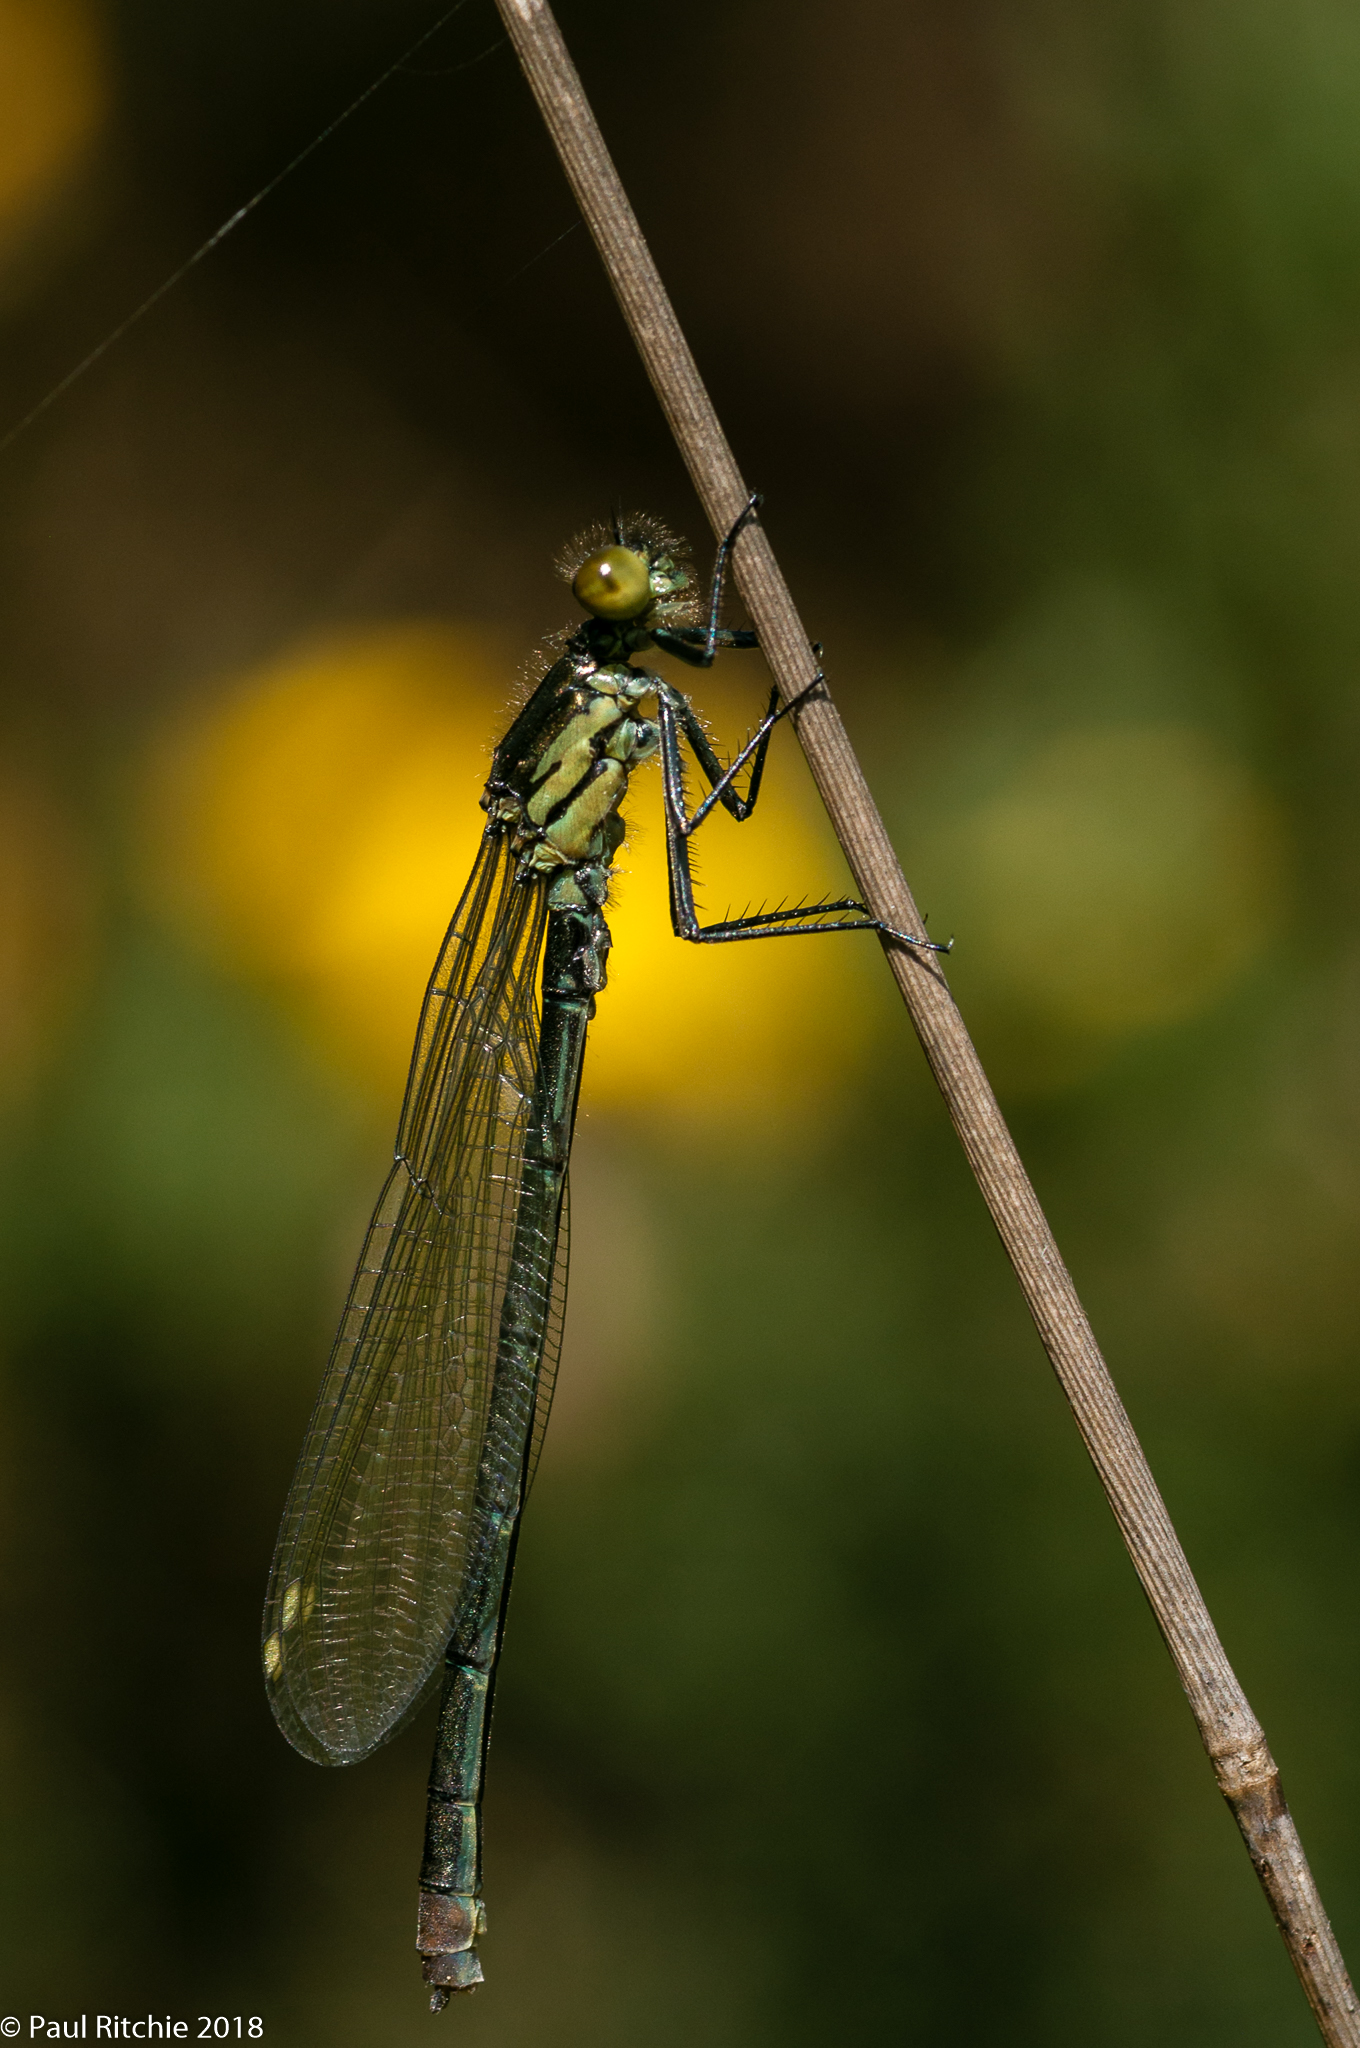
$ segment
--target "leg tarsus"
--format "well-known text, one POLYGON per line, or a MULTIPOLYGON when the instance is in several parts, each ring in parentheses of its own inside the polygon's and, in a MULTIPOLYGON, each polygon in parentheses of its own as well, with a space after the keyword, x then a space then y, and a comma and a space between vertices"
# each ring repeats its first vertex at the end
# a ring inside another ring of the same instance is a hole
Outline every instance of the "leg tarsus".
POLYGON ((727 565, 734 545, 743 530, 758 517, 763 500, 761 492, 754 492, 718 547, 711 591, 708 624, 702 651, 695 659, 694 666, 711 667, 719 642, 718 620, 727 565))
POLYGON ((952 953, 954 941, 953 937, 947 942, 938 942, 925 938, 918 938, 875 920, 874 926, 882 936, 910 946, 919 951, 924 950, 946 955, 952 953))
POLYGON ((904 933, 873 918, 864 905, 853 899, 796 906, 792 909, 748 914, 707 926, 701 925, 693 912, 692 893, 689 898, 690 915, 683 930, 675 924, 676 936, 697 943, 726 943, 770 937, 813 935, 866 930, 877 932, 881 937, 912 947, 916 952, 951 953, 954 940, 942 943, 904 933), (798 922, 834 916, 834 922, 798 922), (841 912, 857 914, 841 916, 841 912))

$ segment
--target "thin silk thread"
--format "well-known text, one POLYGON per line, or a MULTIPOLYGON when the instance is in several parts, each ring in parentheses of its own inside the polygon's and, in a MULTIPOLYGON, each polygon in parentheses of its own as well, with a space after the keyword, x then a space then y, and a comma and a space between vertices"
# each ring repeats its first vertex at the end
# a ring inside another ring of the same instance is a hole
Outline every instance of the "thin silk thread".
MULTIPOLYGON (((0 439, 1 455, 109 351, 297 169, 343 125, 465 6, 468 0, 457 0, 277 173, 225 221, 0 439)), ((503 38, 463 66, 451 67, 456 70, 471 68, 502 45, 503 38)))

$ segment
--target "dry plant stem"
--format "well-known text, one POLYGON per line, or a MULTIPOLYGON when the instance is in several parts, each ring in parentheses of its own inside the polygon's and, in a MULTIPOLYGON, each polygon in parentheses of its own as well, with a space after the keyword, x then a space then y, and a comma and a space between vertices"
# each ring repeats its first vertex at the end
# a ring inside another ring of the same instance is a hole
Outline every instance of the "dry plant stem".
MULTIPOLYGON (((886 942, 887 959, 1178 1671, 1223 1794, 1232 1808, 1324 2039, 1338 2048, 1360 2048, 1360 2011, 1285 1801, 1264 1735, 1230 1666, 1126 1412, 935 956, 886 942)), ((551 13, 544 0, 496 0, 715 534, 727 533, 749 496, 551 13)), ((876 919, 922 937, 925 930, 836 709, 824 694, 793 715, 807 758, 859 889, 876 919)), ((811 683, 816 669, 805 632, 763 530, 752 526, 737 541, 734 570, 771 669, 787 699, 811 683)))

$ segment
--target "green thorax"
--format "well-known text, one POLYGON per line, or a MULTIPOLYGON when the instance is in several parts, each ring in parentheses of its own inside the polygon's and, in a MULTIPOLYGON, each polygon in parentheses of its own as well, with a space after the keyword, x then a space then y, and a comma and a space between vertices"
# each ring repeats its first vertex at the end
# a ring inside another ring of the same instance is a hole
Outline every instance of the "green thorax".
POLYGON ((633 768, 656 753, 660 736, 656 722, 639 714, 640 702, 656 688, 655 678, 618 656, 649 637, 632 621, 621 627, 592 620, 574 636, 568 653, 545 676, 498 749, 483 799, 493 827, 511 833, 524 878, 608 864, 625 831, 618 814, 633 768))

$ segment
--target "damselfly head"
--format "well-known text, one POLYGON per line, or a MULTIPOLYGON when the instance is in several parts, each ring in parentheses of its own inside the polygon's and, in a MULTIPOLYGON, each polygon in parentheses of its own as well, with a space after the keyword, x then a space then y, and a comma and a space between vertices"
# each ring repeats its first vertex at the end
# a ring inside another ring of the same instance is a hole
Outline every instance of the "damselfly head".
POLYGON ((691 623, 698 610, 691 565, 685 544, 657 521, 642 513, 617 516, 609 526, 596 525, 579 534, 560 556, 556 565, 581 605, 594 616, 615 622, 648 620, 673 625, 691 623))

